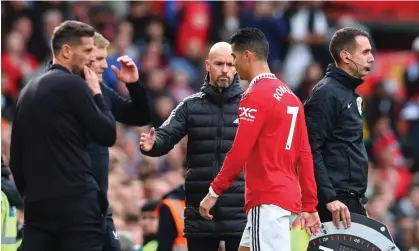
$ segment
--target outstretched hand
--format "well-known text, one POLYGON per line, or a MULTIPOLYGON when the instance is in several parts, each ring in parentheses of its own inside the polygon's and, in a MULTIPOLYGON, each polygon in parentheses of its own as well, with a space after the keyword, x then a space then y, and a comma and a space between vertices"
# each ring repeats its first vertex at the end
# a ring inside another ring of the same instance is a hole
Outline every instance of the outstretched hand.
POLYGON ((126 55, 118 58, 117 60, 121 65, 121 70, 119 70, 116 66, 112 65, 111 67, 112 69, 115 73, 118 80, 128 84, 137 82, 139 78, 139 74, 138 69, 136 65, 132 59, 128 56, 126 55))
POLYGON ((155 142, 155 129, 153 126, 148 133, 142 133, 140 139, 140 144, 139 142, 140 148, 141 150, 146 151, 146 152, 151 150, 152 149, 155 142))

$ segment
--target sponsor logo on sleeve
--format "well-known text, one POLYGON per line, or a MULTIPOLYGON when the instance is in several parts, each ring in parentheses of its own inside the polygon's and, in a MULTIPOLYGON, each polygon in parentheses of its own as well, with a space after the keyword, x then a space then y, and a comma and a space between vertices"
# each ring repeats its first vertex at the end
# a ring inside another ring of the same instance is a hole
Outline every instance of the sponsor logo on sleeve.
POLYGON ((250 122, 254 122, 257 109, 250 108, 246 107, 239 107, 239 118, 240 120, 244 120, 250 122))

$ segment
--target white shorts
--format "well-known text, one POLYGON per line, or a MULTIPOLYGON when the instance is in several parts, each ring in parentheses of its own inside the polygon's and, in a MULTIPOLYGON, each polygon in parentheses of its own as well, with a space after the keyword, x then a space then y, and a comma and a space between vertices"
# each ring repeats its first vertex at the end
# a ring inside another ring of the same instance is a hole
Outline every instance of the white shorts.
POLYGON ((251 251, 290 251, 291 247, 290 232, 293 220, 298 216, 288 211, 277 206, 264 204, 255 207, 250 210, 247 217, 247 223, 239 246, 249 247, 251 251))

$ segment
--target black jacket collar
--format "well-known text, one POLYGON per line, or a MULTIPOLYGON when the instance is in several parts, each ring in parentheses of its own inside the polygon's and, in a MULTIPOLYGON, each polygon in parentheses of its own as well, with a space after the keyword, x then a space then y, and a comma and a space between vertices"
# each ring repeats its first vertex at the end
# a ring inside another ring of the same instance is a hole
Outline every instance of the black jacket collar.
POLYGON ((239 79, 237 74, 235 75, 231 84, 220 93, 217 88, 214 87, 210 84, 209 79, 209 74, 207 74, 205 80, 204 84, 201 88, 201 91, 206 94, 218 101, 226 101, 228 100, 236 97, 242 95, 243 91, 239 84, 239 79))
POLYGON ((348 88, 349 89, 354 90, 365 81, 363 79, 354 77, 350 75, 341 69, 335 66, 337 65, 333 64, 329 64, 329 65, 326 71, 326 75, 335 79, 341 84, 348 88))
POLYGON ((58 69, 66 72, 71 74, 71 72, 65 67, 59 64, 53 64, 52 60, 51 62, 50 60, 47 65, 47 71, 54 70, 54 69, 58 69))

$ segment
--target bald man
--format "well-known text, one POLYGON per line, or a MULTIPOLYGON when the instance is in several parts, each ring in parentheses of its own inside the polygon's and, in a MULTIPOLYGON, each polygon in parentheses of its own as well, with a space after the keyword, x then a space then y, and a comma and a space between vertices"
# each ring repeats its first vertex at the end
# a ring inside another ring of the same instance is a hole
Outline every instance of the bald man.
MULTIPOLYGON (((159 251, 167 251, 172 250, 173 245, 180 250, 185 247, 186 242, 189 251, 217 251, 221 240, 225 241, 226 251, 238 251, 241 236, 246 224, 246 217, 243 210, 244 204, 244 178, 242 174, 226 193, 221 196, 212 212, 213 220, 206 220, 201 217, 199 211, 199 204, 208 192, 210 183, 220 170, 225 157, 232 145, 238 124, 238 107, 242 94, 242 90, 239 85, 230 43, 221 42, 213 45, 205 62, 207 73, 201 91, 186 98, 175 108, 167 120, 157 129, 152 128, 148 134, 141 134, 140 148, 143 154, 153 157, 157 157, 167 154, 184 136, 188 135, 188 142, 186 158, 187 170, 184 193, 186 200, 186 207, 184 213, 184 226, 179 227, 173 215, 175 210, 163 203, 160 209, 160 224, 158 236, 159 242, 159 251), (174 231, 176 238, 171 240, 167 246, 167 235, 173 236, 174 231), (183 229, 184 237, 179 229, 183 229), (172 212, 171 216, 166 212, 172 212)), ((176 198, 182 198, 181 191, 176 198)))

